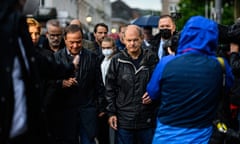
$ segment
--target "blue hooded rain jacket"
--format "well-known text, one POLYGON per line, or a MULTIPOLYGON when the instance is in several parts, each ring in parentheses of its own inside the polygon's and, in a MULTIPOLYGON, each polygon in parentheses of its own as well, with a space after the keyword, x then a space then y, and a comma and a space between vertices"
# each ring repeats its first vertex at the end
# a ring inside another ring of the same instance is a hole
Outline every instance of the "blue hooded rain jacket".
MULTIPOLYGON (((221 66, 216 57, 215 52, 218 42, 218 28, 215 22, 200 16, 194 16, 187 22, 180 35, 178 48, 176 56, 166 56, 159 62, 155 69, 147 88, 147 92, 152 100, 160 99, 161 103, 157 116, 157 126, 152 144, 159 144, 163 143, 174 144, 203 144, 207 144, 212 133, 212 122, 216 112, 216 108, 217 104, 223 84, 223 71, 221 66)), ((225 77, 227 90, 232 85, 233 77, 230 67, 225 60, 225 67, 226 75, 225 77)))

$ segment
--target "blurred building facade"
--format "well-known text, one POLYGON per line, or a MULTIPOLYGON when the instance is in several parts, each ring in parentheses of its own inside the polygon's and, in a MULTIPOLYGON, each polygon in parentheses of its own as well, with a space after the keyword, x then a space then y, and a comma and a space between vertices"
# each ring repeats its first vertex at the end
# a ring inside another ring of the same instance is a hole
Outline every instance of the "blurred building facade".
POLYGON ((178 3, 181 1, 179 0, 161 0, 162 6, 162 12, 160 13, 165 14, 170 14, 175 12, 178 11, 178 3))
POLYGON ((130 7, 122 1, 121 0, 117 0, 117 1, 112 2, 111 6, 112 12, 112 21, 111 19, 112 23, 111 32, 113 33, 117 33, 120 25, 127 24, 131 23, 130 22, 133 18, 133 11, 131 7, 130 7))
MULTIPOLYGON (((144 14, 141 9, 136 9, 132 8, 125 3, 121 0, 116 0, 112 2, 109 0, 40 0, 40 6, 35 18, 41 22, 44 28, 44 22, 50 19, 55 18, 59 19, 62 25, 62 26, 66 26, 72 19, 77 18, 80 20, 83 25, 84 29, 82 30, 89 32, 93 32, 94 26, 98 23, 103 22, 109 26, 109 31, 114 33, 118 32, 118 27, 123 24, 129 24, 133 20, 142 15, 146 15, 144 14)), ((158 0, 163 3, 163 10, 167 4, 169 8, 164 11, 169 11, 169 9, 175 9, 176 3, 180 0, 158 0)))
POLYGON ((84 25, 90 29, 90 31, 92 31, 95 24, 100 23, 98 22, 103 22, 109 26, 111 27, 111 16, 112 18, 111 4, 110 0, 59 0, 40 0, 40 8, 38 13, 38 17, 44 17, 41 15, 47 15, 47 11, 51 11, 53 9, 57 10, 56 11, 56 18, 60 20, 63 26, 66 26, 69 22, 71 20, 75 18, 78 18, 82 23, 84 25), (87 21, 87 16, 89 21, 87 21))

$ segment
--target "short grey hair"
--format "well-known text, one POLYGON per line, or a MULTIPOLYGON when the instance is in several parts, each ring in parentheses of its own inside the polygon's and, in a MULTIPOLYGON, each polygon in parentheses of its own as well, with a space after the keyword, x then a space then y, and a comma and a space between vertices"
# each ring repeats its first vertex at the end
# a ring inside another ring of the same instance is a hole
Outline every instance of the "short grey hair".
POLYGON ((51 19, 47 21, 46 25, 47 31, 49 28, 49 26, 53 26, 62 28, 61 24, 60 24, 59 20, 55 19, 51 19))

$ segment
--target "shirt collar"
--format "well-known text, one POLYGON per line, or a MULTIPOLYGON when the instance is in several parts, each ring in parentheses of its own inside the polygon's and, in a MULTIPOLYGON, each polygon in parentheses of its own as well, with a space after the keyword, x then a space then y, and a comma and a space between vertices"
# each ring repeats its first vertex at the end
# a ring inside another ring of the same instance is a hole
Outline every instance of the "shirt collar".
MULTIPOLYGON (((75 56, 73 55, 72 55, 68 49, 67 47, 66 49, 68 57, 69 56, 75 56)), ((79 53, 80 56, 82 52, 82 49, 79 53)))

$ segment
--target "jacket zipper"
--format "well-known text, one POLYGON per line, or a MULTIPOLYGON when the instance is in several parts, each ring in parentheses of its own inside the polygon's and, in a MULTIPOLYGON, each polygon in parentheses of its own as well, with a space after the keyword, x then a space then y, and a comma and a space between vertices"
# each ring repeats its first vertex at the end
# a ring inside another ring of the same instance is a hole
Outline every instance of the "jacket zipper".
POLYGON ((140 66, 139 69, 136 69, 135 65, 131 62, 129 61, 123 60, 119 58, 118 57, 118 61, 123 63, 127 63, 133 66, 135 73, 135 75, 139 72, 144 68, 146 67, 144 66, 140 66))

